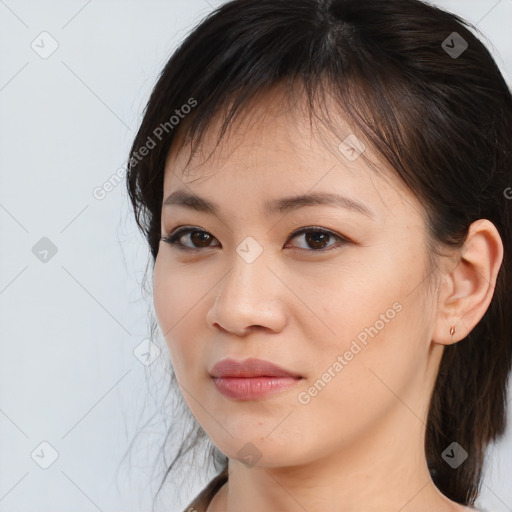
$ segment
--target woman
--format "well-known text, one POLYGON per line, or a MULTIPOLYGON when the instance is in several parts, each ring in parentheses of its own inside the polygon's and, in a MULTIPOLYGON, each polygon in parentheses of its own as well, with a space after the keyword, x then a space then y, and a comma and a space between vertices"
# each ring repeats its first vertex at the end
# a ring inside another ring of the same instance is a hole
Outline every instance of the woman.
POLYGON ((193 417, 194 429, 167 473, 185 451, 207 435, 219 473, 186 510, 226 512, 323 511, 471 511, 479 491, 485 448, 505 431, 506 385, 512 358, 511 293, 512 97, 490 53, 458 17, 416 0, 236 0, 222 6, 197 26, 168 61, 153 91, 130 154, 127 184, 137 221, 152 251, 155 313, 170 354, 176 382, 193 417))

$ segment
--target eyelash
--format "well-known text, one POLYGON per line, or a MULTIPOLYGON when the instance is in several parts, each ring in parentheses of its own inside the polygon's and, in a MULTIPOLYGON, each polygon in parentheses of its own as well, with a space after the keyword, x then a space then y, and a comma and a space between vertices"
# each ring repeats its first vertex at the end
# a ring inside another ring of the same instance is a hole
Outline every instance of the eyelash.
MULTIPOLYGON (((303 228, 293 233, 288 240, 289 240, 305 233, 320 233, 328 235, 333 238, 337 239, 338 243, 323 249, 312 249, 310 250, 301 248, 297 249, 302 252, 315 253, 320 253, 329 251, 341 246, 352 243, 352 241, 347 238, 328 230, 312 226, 303 228)), ((160 240, 174 247, 179 250, 187 252, 198 252, 202 250, 210 249, 218 246, 199 248, 201 247, 192 248, 185 245, 178 241, 183 235, 185 235, 196 232, 204 233, 211 235, 208 231, 200 229, 187 227, 183 228, 178 228, 175 232, 161 238, 160 240)))

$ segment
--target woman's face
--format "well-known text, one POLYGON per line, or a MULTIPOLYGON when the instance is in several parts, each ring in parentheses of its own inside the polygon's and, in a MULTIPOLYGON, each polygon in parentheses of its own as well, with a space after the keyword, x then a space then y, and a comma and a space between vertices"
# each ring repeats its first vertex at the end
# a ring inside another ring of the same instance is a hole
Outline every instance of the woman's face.
MULTIPOLYGON (((426 230, 419 202, 366 146, 364 153, 379 169, 372 170, 358 151, 339 143, 351 133, 347 128, 339 140, 325 132, 321 140, 309 131, 309 119, 292 110, 282 114, 274 109, 257 119, 250 118, 223 140, 210 160, 204 161, 216 141, 216 131, 210 130, 201 154, 194 155, 185 178, 182 173, 190 153, 186 150, 168 156, 164 184, 164 200, 177 191, 197 196, 215 205, 216 213, 193 208, 200 203, 189 201, 188 206, 172 201, 162 207, 162 236, 171 235, 180 225, 193 229, 177 239, 184 247, 160 242, 154 275, 154 303, 159 325, 166 339, 176 376, 188 406, 215 445, 227 456, 269 467, 303 464, 379 438, 384 431, 394 434, 388 449, 396 449, 404 439, 400 436, 422 431, 442 348, 431 342, 435 307, 427 289, 431 279, 427 262, 426 230), (210 374, 215 364, 227 358, 242 361, 251 357, 269 361, 297 375, 300 379, 275 381, 285 385, 276 392, 260 395, 224 395, 210 374), (325 204, 284 200, 296 196, 319 196, 329 194, 345 197, 325 204), (289 207, 267 210, 265 205, 276 202, 289 207)), ((257 107, 271 107, 273 96, 257 107)))

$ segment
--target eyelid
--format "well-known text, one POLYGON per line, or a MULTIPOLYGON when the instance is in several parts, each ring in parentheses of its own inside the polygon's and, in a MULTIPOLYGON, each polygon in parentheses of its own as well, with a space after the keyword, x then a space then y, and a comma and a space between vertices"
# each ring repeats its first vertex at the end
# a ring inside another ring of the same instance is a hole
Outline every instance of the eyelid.
POLYGON ((185 246, 177 241, 182 236, 194 232, 199 232, 206 233, 210 235, 216 239, 210 232, 204 229, 193 226, 180 226, 172 230, 170 234, 162 236, 160 240, 165 242, 178 249, 191 252, 192 251, 203 251, 217 246, 201 248, 196 248, 185 246))
MULTIPOLYGON (((354 244, 355 242, 345 236, 333 231, 329 229, 318 226, 305 226, 307 227, 300 228, 292 233, 288 239, 289 240, 293 239, 299 235, 310 232, 320 232, 331 235, 332 237, 336 239, 343 244, 354 244)), ((326 252, 331 248, 335 246, 333 245, 326 249, 311 250, 299 249, 308 252, 326 252)))

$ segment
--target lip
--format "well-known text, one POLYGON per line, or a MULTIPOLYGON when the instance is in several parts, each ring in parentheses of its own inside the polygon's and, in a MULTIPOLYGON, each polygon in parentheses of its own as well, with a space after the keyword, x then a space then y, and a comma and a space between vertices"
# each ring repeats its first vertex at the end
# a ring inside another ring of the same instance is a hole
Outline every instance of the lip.
POLYGON ((303 377, 291 371, 287 370, 267 361, 253 358, 250 358, 243 361, 236 361, 232 359, 226 359, 221 361, 214 366, 210 373, 218 391, 224 395, 230 398, 242 400, 249 400, 262 398, 268 395, 284 391, 296 385, 303 377))
POLYGON ((211 377, 236 377, 240 378, 269 377, 275 377, 302 378, 299 374, 285 369, 274 364, 268 361, 254 358, 249 358, 242 361, 238 361, 228 358, 216 363, 210 372, 211 377))

